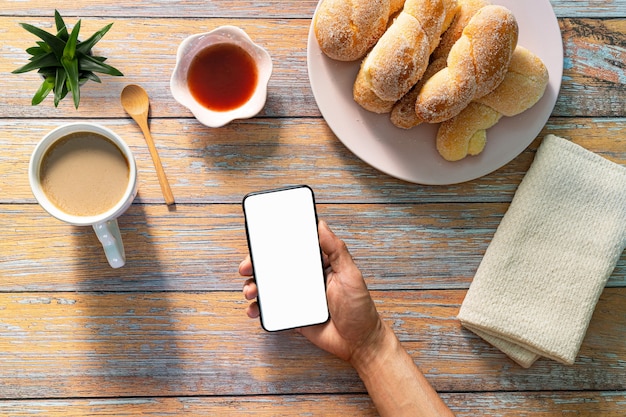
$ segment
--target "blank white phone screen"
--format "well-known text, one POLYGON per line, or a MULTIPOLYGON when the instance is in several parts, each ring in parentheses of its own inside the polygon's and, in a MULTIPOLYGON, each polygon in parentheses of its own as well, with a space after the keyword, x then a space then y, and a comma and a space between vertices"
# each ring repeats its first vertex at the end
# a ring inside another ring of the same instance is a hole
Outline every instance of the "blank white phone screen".
POLYGON ((249 194, 244 199, 243 203, 249 247, 257 287, 262 327, 269 332, 318 324, 327 321, 329 317, 323 268, 318 236, 314 197, 311 189, 305 185, 296 187, 249 194))

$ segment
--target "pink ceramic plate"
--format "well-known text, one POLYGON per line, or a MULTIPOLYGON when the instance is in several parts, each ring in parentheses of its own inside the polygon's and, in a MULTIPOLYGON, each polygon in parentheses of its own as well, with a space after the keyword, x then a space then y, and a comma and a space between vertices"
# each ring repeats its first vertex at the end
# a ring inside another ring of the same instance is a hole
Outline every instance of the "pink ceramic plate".
POLYGON ((509 162, 521 153, 539 134, 551 114, 559 92, 563 68, 563 50, 560 28, 549 0, 499 0, 491 2, 507 7, 515 14, 519 27, 519 43, 540 57, 548 68, 550 80, 544 96, 534 107, 515 117, 504 118, 488 131, 488 141, 483 153, 457 162, 447 162, 438 153, 435 147, 436 126, 424 124, 409 130, 400 129, 391 124, 387 115, 377 115, 364 110, 352 100, 352 87, 361 62, 346 63, 335 61, 325 56, 320 50, 311 26, 308 41, 308 69, 311 86, 320 111, 330 127, 343 144, 361 159, 375 168, 394 177, 411 182, 423 184, 453 184, 471 180, 491 173, 509 162))

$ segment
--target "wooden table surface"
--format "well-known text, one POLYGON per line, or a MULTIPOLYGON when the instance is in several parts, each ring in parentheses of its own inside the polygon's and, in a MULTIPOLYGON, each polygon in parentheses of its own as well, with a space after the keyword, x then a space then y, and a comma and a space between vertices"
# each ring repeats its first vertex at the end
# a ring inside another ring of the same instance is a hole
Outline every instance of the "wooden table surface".
POLYGON ((575 364, 569 367, 543 358, 526 370, 461 326, 455 317, 478 265, 516 189, 530 165, 542 137, 549 132, 563 136, 607 158, 626 165, 625 119, 626 115, 626 0, 551 0, 562 31, 565 58, 562 86, 554 111, 541 134, 521 155, 494 173, 467 183, 445 186, 426 186, 404 182, 378 172, 353 155, 333 134, 319 112, 309 84, 306 62, 306 40, 316 0, 256 1, 63 0, 2 0, 0 11, 0 367, 0 416, 350 415, 371 417, 377 413, 355 371, 347 364, 322 351, 292 332, 269 334, 262 331, 257 320, 247 319, 237 267, 247 250, 240 199, 249 191, 305 182, 317 192, 319 214, 345 240, 365 276, 380 311, 437 390, 458 416, 626 415, 626 254, 621 258, 600 299, 575 364), (28 186, 27 164, 35 143, 47 132, 60 124, 78 120, 95 121, 120 133, 134 150, 139 170, 139 194, 131 208, 119 220, 127 253, 127 266, 111 270, 92 230, 58 223, 37 205, 28 186), (169 83, 178 44, 189 35, 226 24, 238 25, 272 54, 274 65, 267 104, 257 117, 212 130, 200 124, 170 94, 169 83), (126 75, 122 78, 103 76, 103 84, 85 84, 79 111, 67 99, 55 110, 50 99, 35 108, 29 102, 39 83, 36 74, 14 75, 9 72, 26 62, 25 50, 36 39, 17 25, 21 22, 50 27, 55 6, 73 26, 79 16, 86 35, 113 21, 114 26, 95 49, 126 75), (119 105, 120 90, 129 83, 140 83, 152 97, 151 128, 178 204, 166 207, 142 133, 119 105))

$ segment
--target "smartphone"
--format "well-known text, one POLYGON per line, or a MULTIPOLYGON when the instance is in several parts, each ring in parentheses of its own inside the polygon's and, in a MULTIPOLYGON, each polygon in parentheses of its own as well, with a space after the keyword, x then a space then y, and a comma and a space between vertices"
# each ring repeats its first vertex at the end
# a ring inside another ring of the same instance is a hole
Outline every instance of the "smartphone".
POLYGON ((322 254, 319 242, 314 194, 312 189, 305 185, 249 193, 245 196, 242 203, 243 207, 248 245, 258 292, 257 300, 259 305, 261 326, 270 332, 313 325, 326 322, 329 318, 322 254))

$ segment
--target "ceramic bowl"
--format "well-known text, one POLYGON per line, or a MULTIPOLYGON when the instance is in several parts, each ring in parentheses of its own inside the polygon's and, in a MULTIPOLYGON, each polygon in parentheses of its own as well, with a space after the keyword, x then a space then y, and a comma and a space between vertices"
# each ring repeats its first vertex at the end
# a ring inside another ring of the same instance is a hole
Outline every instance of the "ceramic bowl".
POLYGON ((198 121, 209 127, 221 127, 236 119, 252 118, 261 111, 265 104, 267 95, 267 87, 272 71, 272 63, 270 55, 265 49, 254 43, 248 35, 240 28, 233 26, 222 26, 212 31, 193 35, 185 39, 180 45, 177 52, 176 65, 170 80, 170 86, 173 97, 181 104, 189 109, 198 121), (191 63, 196 55, 207 47, 223 43, 231 43, 243 48, 255 61, 258 72, 258 81, 254 92, 249 100, 241 106, 232 110, 224 111, 213 111, 201 105, 193 96, 188 88, 187 76, 191 63))

